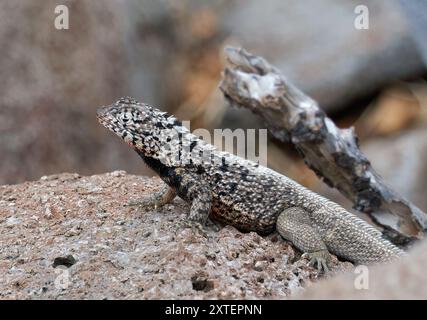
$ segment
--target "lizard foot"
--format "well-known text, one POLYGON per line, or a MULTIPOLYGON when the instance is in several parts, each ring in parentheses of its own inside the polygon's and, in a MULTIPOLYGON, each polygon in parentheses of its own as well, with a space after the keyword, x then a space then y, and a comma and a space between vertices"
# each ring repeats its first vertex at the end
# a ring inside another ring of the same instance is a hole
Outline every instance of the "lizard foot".
POLYGON ((152 208, 157 209, 168 203, 169 203, 175 198, 176 194, 175 190, 171 188, 167 185, 165 184, 161 190, 145 197, 140 200, 128 202, 125 206, 138 206, 148 208, 152 208))
POLYGON ((219 221, 214 220, 209 217, 208 218, 206 224, 206 228, 213 230, 215 232, 217 232, 221 230, 223 226, 219 221))
POLYGON ((208 236, 203 225, 199 222, 191 220, 184 220, 177 224, 177 226, 176 230, 183 228, 191 228, 193 234, 199 234, 206 238, 208 237, 208 236))
POLYGON ((323 271, 323 273, 325 273, 329 272, 329 268, 328 265, 330 262, 331 258, 329 252, 326 250, 322 250, 320 251, 310 252, 304 253, 302 257, 307 257, 309 260, 309 265, 313 267, 317 265, 317 270, 319 273, 323 271))
POLYGON ((127 207, 136 206, 146 208, 152 208, 156 209, 160 208, 163 204, 152 197, 148 197, 140 200, 132 201, 130 201, 126 204, 124 205, 127 207))

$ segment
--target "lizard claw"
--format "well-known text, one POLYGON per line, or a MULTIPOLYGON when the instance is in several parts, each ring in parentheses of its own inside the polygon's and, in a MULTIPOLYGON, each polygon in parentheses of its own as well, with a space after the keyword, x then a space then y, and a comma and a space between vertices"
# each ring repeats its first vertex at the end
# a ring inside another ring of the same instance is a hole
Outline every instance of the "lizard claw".
POLYGON ((326 250, 321 250, 323 251, 319 251, 307 253, 303 253, 303 257, 307 257, 309 260, 309 266, 315 267, 317 264, 317 270, 320 274, 323 270, 323 273, 328 273, 329 269, 328 265, 330 261, 330 255, 328 251, 326 250))

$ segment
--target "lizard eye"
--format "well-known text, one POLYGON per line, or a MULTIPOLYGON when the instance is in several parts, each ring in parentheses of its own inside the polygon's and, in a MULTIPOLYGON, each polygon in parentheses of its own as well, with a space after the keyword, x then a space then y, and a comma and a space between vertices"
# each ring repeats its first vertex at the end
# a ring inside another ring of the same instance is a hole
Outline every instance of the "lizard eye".
POLYGON ((124 124, 125 122, 125 124, 129 122, 131 118, 131 114, 127 113, 122 113, 124 114, 121 114, 120 119, 124 124))

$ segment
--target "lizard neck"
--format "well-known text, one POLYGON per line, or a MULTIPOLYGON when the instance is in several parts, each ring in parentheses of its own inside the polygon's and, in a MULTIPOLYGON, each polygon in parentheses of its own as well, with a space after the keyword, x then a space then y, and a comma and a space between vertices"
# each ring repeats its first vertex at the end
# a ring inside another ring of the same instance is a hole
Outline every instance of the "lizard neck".
POLYGON ((135 149, 135 150, 144 161, 147 165, 149 167, 158 174, 161 178, 166 177, 169 175, 171 168, 162 163, 160 160, 152 157, 147 156, 141 151, 137 149, 135 149))
POLYGON ((181 177, 176 174, 176 168, 167 166, 158 159, 151 157, 145 155, 141 150, 135 149, 135 150, 144 161, 147 165, 150 168, 157 173, 158 176, 167 184, 171 187, 177 189, 180 187, 181 177))

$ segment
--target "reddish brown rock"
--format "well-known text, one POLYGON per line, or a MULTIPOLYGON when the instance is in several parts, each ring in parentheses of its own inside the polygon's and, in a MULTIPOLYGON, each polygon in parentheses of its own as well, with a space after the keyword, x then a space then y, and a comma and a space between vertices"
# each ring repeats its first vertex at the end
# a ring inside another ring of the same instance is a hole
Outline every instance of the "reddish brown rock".
MULTIPOLYGON (((179 198, 159 210, 149 210, 123 206, 130 200, 141 198, 161 187, 161 180, 128 175, 124 172, 118 171, 107 174, 84 177, 74 174, 65 174, 43 177, 38 181, 0 187, 0 272, 1 276, 0 299, 76 299, 81 298, 106 299, 203 299, 207 298, 250 299, 258 298, 277 299, 284 298, 299 290, 311 281, 317 279, 317 272, 295 251, 290 244, 274 234, 264 238, 254 233, 242 233, 228 225, 219 231, 207 230, 207 238, 177 226, 177 222, 184 219, 190 207, 179 198)), ((349 268, 350 263, 337 263, 337 270, 349 268)))

